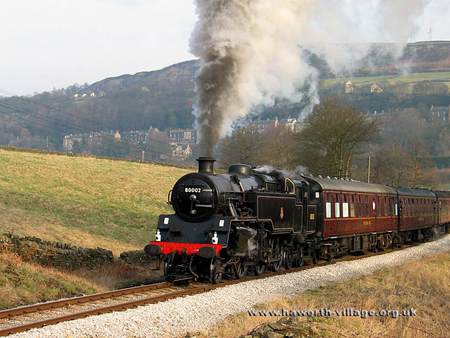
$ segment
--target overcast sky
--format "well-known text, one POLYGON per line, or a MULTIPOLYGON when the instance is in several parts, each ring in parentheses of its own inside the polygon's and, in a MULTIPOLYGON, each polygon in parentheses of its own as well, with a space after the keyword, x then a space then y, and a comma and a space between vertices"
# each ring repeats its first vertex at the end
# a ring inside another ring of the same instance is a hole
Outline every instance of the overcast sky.
MULTIPOLYGON (((0 0, 0 95, 25 94, 64 87, 76 83, 91 83, 112 76, 162 68, 171 64, 194 58, 189 52, 189 37, 195 22, 195 8, 191 0, 11 0, 0 0)), ((450 40, 450 0, 432 0, 422 20, 421 30, 413 40, 427 40, 432 27, 433 40, 450 40)))

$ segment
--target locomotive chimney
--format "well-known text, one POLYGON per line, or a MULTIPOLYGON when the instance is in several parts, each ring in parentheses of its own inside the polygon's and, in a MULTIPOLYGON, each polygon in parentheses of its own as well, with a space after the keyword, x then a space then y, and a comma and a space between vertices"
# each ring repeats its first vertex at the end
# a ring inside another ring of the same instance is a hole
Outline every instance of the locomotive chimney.
POLYGON ((198 171, 199 173, 203 173, 214 174, 214 165, 215 159, 214 159, 210 157, 200 157, 197 159, 198 163, 198 171))

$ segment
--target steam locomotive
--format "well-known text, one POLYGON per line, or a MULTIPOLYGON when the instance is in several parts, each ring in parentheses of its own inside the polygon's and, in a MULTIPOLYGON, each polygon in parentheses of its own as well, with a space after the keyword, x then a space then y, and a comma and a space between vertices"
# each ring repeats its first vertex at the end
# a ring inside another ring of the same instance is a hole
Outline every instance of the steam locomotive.
POLYGON ((250 271, 260 276, 267 269, 275 271, 303 265, 307 261, 314 263, 319 259, 332 260, 340 256, 380 250, 410 242, 430 240, 448 232, 450 221, 450 192, 406 188, 398 189, 382 185, 364 183, 351 180, 306 176, 292 177, 280 171, 265 171, 243 164, 231 165, 226 174, 216 174, 214 170, 214 159, 202 156, 198 161, 198 172, 188 174, 178 180, 169 194, 169 202, 176 213, 160 216, 154 241, 145 246, 145 253, 162 259, 167 280, 206 280, 218 284, 224 275, 240 279, 250 271))

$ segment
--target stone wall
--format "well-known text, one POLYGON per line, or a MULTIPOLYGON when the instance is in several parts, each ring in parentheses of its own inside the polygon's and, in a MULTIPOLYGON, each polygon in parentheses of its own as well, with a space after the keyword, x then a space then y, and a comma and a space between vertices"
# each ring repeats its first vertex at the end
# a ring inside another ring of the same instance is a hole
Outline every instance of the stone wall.
POLYGON ((155 263, 155 258, 153 258, 148 255, 142 250, 137 250, 139 251, 130 251, 124 252, 120 254, 119 259, 126 263, 136 265, 134 264, 143 265, 148 265, 154 263, 155 263))
POLYGON ((72 270, 83 268, 93 268, 106 263, 110 263, 115 259, 111 251, 101 248, 94 249, 78 247, 63 243, 46 241, 35 237, 21 237, 10 234, 5 234, 0 236, 0 252, 10 252, 19 255, 23 260, 37 263, 41 265, 72 270))

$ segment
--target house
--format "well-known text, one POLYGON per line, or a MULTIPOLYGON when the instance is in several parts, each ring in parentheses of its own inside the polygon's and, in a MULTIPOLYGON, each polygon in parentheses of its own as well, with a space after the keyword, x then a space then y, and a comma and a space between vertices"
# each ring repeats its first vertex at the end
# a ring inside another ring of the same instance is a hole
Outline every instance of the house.
POLYGON ((171 153, 173 158, 181 160, 185 160, 189 158, 192 154, 192 146, 189 144, 171 143, 171 153))
POLYGON ((114 139, 116 142, 120 142, 122 137, 119 131, 117 129, 116 132, 114 134, 114 139))
POLYGON ((286 128, 295 133, 300 131, 302 129, 303 125, 303 123, 297 119, 293 118, 289 118, 287 119, 283 119, 281 120, 281 124, 286 128))
POLYGON ((295 118, 290 118, 278 120, 280 119, 276 118, 272 120, 257 120, 245 125, 247 126, 254 127, 258 133, 262 133, 267 130, 271 128, 283 127, 293 132, 298 132, 303 128, 303 123, 299 120, 295 118))
POLYGON ((121 137, 122 140, 130 144, 138 146, 141 146, 147 143, 148 133, 148 131, 136 130, 132 130, 130 131, 122 132, 121 137))
POLYGON ((347 81, 345 84, 344 88, 344 92, 347 94, 350 94, 354 92, 354 86, 352 82, 351 81, 347 81))
POLYGON ((450 115, 450 106, 436 106, 432 105, 430 108, 430 113, 431 119, 436 120, 449 121, 450 115))
POLYGON ((196 136, 196 131, 192 129, 183 129, 177 128, 179 129, 169 129, 168 132, 168 136, 170 141, 173 142, 192 143, 196 143, 197 135, 196 136))
POLYGON ((247 126, 255 128, 258 133, 262 133, 266 130, 270 128, 273 128, 278 126, 278 120, 277 118, 274 120, 268 120, 270 119, 264 120, 257 120, 250 123, 247 126))
POLYGON ((81 144, 82 144, 83 139, 83 135, 81 134, 73 135, 72 134, 64 136, 63 143, 63 147, 66 152, 71 152, 75 150, 73 149, 81 144))
POLYGON ((377 93, 382 93, 384 92, 384 88, 379 84, 377 83, 373 83, 370 88, 370 92, 372 93, 379 94, 377 93))

